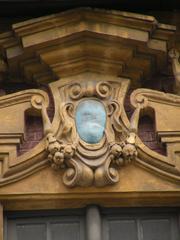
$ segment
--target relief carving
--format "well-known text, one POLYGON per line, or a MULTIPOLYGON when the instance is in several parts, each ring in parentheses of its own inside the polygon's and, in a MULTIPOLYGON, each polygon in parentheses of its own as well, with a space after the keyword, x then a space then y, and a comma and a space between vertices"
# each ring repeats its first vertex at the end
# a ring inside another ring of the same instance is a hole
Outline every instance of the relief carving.
MULTIPOLYGON (((68 187, 83 186, 104 186, 117 183, 119 179, 119 174, 125 165, 131 163, 175 182, 180 182, 180 166, 179 162, 180 142, 180 96, 168 94, 148 89, 136 89, 131 96, 131 103, 135 110, 130 121, 124 109, 124 100, 130 80, 133 87, 141 86, 141 81, 147 81, 161 71, 166 64, 168 50, 171 45, 171 37, 174 36, 175 28, 169 25, 159 24, 154 18, 131 14, 89 9, 77 9, 72 11, 14 25, 12 31, 1 36, 1 54, 6 61, 0 59, 0 82, 9 71, 13 80, 13 75, 20 76, 19 82, 38 83, 49 83, 54 100, 55 110, 53 121, 51 123, 47 114, 48 96, 44 91, 36 90, 28 90, 0 97, 0 186, 11 184, 39 171, 44 168, 48 168, 52 177, 57 176, 52 169, 56 170, 62 177, 61 181, 68 187), (155 121, 157 136, 167 147, 167 157, 159 154, 145 146, 138 136, 138 126, 140 114, 148 109, 153 109, 155 116, 155 121), (17 147, 23 140, 25 130, 24 117, 25 112, 29 110, 36 114, 42 115, 44 128, 44 138, 32 149, 21 156, 17 156, 17 147), (82 111, 78 117, 77 112, 85 101, 96 101, 95 107, 88 112, 82 111), (74 18, 69 23, 73 13, 74 18), (84 122, 86 127, 81 127, 84 122), (100 14, 102 19, 97 18, 100 14), (34 28, 38 29, 35 34, 34 28), (101 107, 97 108, 99 102, 101 107)), ((173 49, 169 54, 172 60, 177 89, 179 91, 179 52, 173 49)))
POLYGON ((135 109, 129 122, 124 109, 124 100, 129 83, 127 79, 91 73, 85 73, 78 76, 60 80, 50 84, 55 105, 55 114, 52 123, 47 115, 48 97, 46 93, 40 90, 28 90, 0 97, 0 112, 8 120, 0 124, 0 134, 4 144, 0 143, 0 152, 3 157, 0 162, 1 166, 0 186, 15 182, 48 166, 62 174, 62 179, 59 179, 68 187, 83 186, 94 186, 101 187, 119 182, 119 173, 126 164, 135 164, 159 175, 164 176, 172 181, 179 182, 180 180, 179 156, 180 134, 179 124, 180 120, 180 97, 176 95, 160 92, 148 89, 137 89, 131 95, 131 104, 135 109), (24 114, 26 110, 30 110, 37 114, 41 114, 43 121, 45 138, 33 149, 21 156, 16 156, 16 148, 24 133, 24 114), (144 145, 138 136, 138 124, 141 113, 153 108, 155 116, 156 131, 160 141, 167 145, 167 157, 155 152, 144 145))
MULTIPOLYGON (((60 95, 63 102, 59 107, 60 120, 61 124, 61 129, 56 137, 50 132, 46 130, 49 129, 49 123, 45 128, 47 143, 47 150, 49 153, 48 158, 52 168, 56 170, 64 169, 63 181, 65 185, 70 187, 79 186, 92 186, 90 185, 103 186, 113 184, 119 181, 119 169, 134 160, 137 155, 137 152, 135 144, 136 135, 123 127, 123 125, 120 119, 121 115, 122 104, 116 100, 119 89, 116 82, 97 81, 95 80, 91 82, 77 82, 65 85, 60 88, 60 95), (105 114, 103 108, 105 108, 105 114)), ((45 123, 49 122, 46 112, 43 116, 45 123)))

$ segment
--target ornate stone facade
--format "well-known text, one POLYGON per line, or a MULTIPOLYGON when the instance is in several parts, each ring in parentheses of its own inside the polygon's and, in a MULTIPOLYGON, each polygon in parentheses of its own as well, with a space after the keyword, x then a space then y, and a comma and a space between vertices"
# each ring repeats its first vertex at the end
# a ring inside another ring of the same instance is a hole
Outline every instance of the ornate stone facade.
POLYGON ((11 83, 18 78, 20 82, 34 83, 48 85, 52 96, 42 89, 31 89, 5 95, 0 97, 0 199, 4 208, 8 210, 22 210, 79 207, 94 203, 104 206, 179 206, 180 198, 180 96, 141 87, 143 81, 147 82, 166 67, 169 54, 172 59, 174 73, 176 78, 175 88, 178 89, 179 64, 176 52, 172 50, 175 27, 159 23, 153 17, 123 12, 102 10, 85 8, 73 10, 13 25, 11 31, 0 35, 0 42, 2 59, 0 65, 1 76, 10 76, 11 83), (148 148, 140 139, 138 130, 139 120, 145 114, 154 116, 156 134, 158 141, 167 146, 167 154, 163 155, 148 148), (18 155, 18 148, 25 138, 25 114, 42 118, 43 137, 38 144, 24 154, 18 155), (129 87, 134 88, 130 96, 130 103, 133 109, 130 120, 124 108, 125 100, 129 87), (48 115, 49 101, 54 103, 54 115, 52 121, 48 115), (86 103, 91 103, 87 113, 81 106, 86 103), (86 128, 82 128, 83 122, 87 123, 86 128))

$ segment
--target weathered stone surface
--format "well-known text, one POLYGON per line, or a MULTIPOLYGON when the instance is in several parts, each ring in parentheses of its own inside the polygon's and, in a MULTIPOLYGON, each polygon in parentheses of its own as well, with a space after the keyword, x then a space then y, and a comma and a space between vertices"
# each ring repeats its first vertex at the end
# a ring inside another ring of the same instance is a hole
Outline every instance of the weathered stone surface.
POLYGON ((178 205, 180 197, 179 134, 179 113, 180 97, 151 90, 139 89, 132 96, 132 103, 135 109, 129 122, 124 109, 124 98, 131 78, 134 87, 141 86, 141 80, 149 79, 156 71, 160 72, 166 65, 168 52, 175 29, 171 26, 158 24, 153 17, 146 17, 141 15, 110 11, 103 11, 87 9, 80 9, 14 25, 13 30, 0 36, 0 42, 3 55, 7 60, 7 71, 17 78, 21 76, 28 82, 46 82, 61 79, 50 84, 55 104, 55 112, 52 123, 48 117, 47 111, 48 100, 45 93, 40 91, 44 101, 40 98, 34 98, 39 91, 35 90, 29 90, 14 94, 1 97, 0 102, 0 167, 1 171, 0 182, 0 198, 3 202, 5 209, 28 209, 76 207, 82 207, 90 203, 95 203, 104 206, 149 206, 178 205), (106 138, 99 137, 97 143, 91 144, 81 141, 77 132, 75 121, 75 115, 78 104, 83 100, 93 98, 103 102, 106 110, 106 134, 106 138), (17 157, 16 147, 22 139, 24 134, 24 114, 27 110, 32 114, 39 114, 44 119, 44 131, 47 141, 43 138, 36 147, 22 155, 17 157), (151 110, 155 112, 156 131, 163 143, 167 144, 167 157, 159 154, 145 146, 139 138, 137 129, 140 115, 151 110), (56 167, 58 171, 53 171, 49 166, 56 167))

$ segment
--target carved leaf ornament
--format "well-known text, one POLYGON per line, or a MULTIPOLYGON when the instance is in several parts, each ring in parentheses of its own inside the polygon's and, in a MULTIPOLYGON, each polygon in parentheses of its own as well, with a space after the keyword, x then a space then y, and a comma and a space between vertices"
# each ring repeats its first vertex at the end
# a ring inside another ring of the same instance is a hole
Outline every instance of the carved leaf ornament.
MULTIPOLYGON (((68 187, 82 186, 80 187, 94 186, 101 187, 117 183, 120 179, 119 174, 121 169, 128 164, 135 164, 148 170, 165 177, 173 181, 180 181, 180 172, 179 163, 173 160, 172 154, 176 154, 178 148, 180 128, 177 123, 180 121, 180 97, 175 95, 160 92, 147 89, 137 89, 131 95, 131 103, 135 109, 130 121, 128 119, 123 106, 125 97, 129 84, 129 80, 125 78, 110 77, 99 74, 84 73, 78 77, 69 77, 66 79, 61 79, 50 84, 55 106, 55 113, 53 121, 51 123, 47 113, 48 101, 48 97, 45 92, 38 90, 28 90, 5 96, 0 98, 0 111, 2 111, 7 115, 9 119, 13 119, 11 114, 14 110, 23 117, 19 121, 24 122, 24 112, 30 109, 42 115, 45 137, 39 144, 37 148, 36 147, 20 157, 12 156, 12 151, 9 149, 8 162, 4 156, 3 165, 0 181, 1 186, 18 180, 36 172, 45 167, 50 166, 55 171, 59 171, 60 175, 64 184, 68 187), (154 109, 156 129, 158 135, 165 144, 166 142, 171 155, 164 156, 153 151, 143 144, 138 136, 138 123, 141 112, 151 108, 154 109), (175 111, 177 116, 174 118, 168 113, 175 111), (158 123, 165 121, 165 125, 158 123), (171 147, 175 144, 176 148, 171 147)), ((15 137, 19 138, 19 132, 24 131, 19 129, 15 137)))

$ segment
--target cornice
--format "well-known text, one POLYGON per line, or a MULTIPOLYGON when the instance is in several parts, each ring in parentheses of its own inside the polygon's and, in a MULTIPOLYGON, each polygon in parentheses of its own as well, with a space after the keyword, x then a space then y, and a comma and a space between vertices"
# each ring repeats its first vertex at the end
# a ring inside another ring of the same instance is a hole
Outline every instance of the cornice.
POLYGON ((175 27, 173 26, 158 23, 154 17, 139 14, 116 11, 105 10, 86 8, 80 8, 60 13, 23 22, 12 25, 12 30, 8 33, 0 35, 0 41, 1 51, 5 61, 7 62, 10 81, 19 78, 20 81, 35 82, 49 82, 59 78, 69 76, 71 72, 80 73, 86 68, 86 70, 124 76, 132 79, 134 85, 139 86, 142 79, 148 80, 151 76, 165 67, 167 63, 167 51, 171 48, 175 27))

